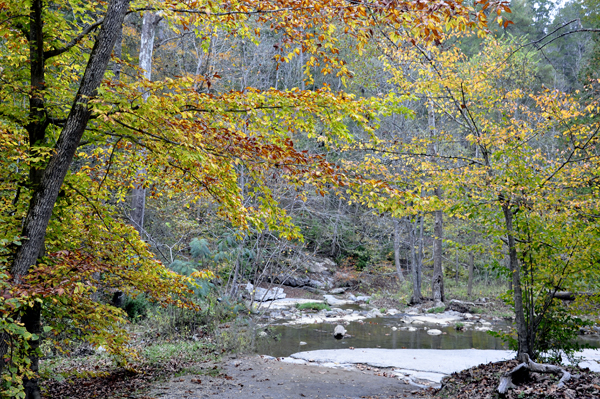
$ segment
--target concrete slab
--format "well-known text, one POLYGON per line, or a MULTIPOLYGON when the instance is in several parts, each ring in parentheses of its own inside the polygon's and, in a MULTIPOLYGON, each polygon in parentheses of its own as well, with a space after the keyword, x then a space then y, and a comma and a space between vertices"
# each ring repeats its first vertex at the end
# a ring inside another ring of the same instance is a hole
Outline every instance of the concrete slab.
MULTIPOLYGON (((582 362, 578 363, 579 367, 586 367, 595 372, 600 372, 600 350, 585 349, 575 355, 576 357, 580 357, 584 359, 582 362)), ((562 359, 565 360, 567 359, 562 359)))
POLYGON ((400 349, 355 348, 357 349, 320 350, 295 353, 290 357, 310 362, 327 363, 352 364, 360 363, 380 368, 392 368, 432 373, 451 374, 484 363, 506 360, 514 358, 515 353, 511 351, 470 349, 462 350, 401 349, 400 349))
MULTIPOLYGON (((294 353, 286 360, 294 363, 301 362, 328 367, 348 368, 355 364, 363 364, 379 368, 393 368, 393 372, 403 381, 418 386, 430 386, 439 387, 442 378, 454 372, 458 372, 482 364, 515 358, 515 352, 504 350, 480 350, 476 349, 454 350, 357 348, 355 349, 321 350, 294 353)), ((576 355, 584 360, 578 366, 591 368, 590 370, 600 372, 600 350, 585 349, 576 355)))

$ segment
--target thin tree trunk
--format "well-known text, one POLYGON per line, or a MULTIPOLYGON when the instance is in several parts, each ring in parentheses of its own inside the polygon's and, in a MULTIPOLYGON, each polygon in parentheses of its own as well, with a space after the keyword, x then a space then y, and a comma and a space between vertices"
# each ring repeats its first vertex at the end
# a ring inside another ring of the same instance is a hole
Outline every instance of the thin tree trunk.
POLYGON ((472 294, 473 275, 474 267, 474 254, 471 250, 469 253, 468 275, 468 284, 467 293, 470 298, 472 294))
POLYGON ((432 296, 435 303, 443 303, 445 298, 444 297, 443 272, 442 265, 442 254, 443 216, 443 212, 439 210, 435 212, 434 239, 434 243, 433 247, 434 251, 434 264, 432 282, 432 296))
MULTIPOLYGON (((31 267, 36 264, 38 256, 43 252, 46 230, 56 201, 62 185, 91 114, 87 103, 94 97, 106 71, 112 50, 129 4, 129 0, 112 0, 109 5, 107 12, 90 57, 65 125, 55 146, 55 152, 46 167, 39 183, 34 188, 27 215, 23 224, 22 235, 28 238, 17 248, 11 269, 12 275, 15 283, 20 283, 31 267)), ((34 306, 25 313, 22 319, 29 333, 38 334, 41 328, 40 307, 34 306)), ((33 25, 38 25, 37 32, 43 41, 42 22, 42 1, 34 1, 32 8, 33 25), (39 20, 39 25, 35 22, 39 20)), ((27 399, 36 399, 41 396, 37 380, 24 381, 27 399)), ((32 370, 37 368, 38 360, 35 354, 31 356, 32 370)), ((43 105, 43 98, 36 106, 43 105)), ((39 345, 39 342, 32 342, 32 346, 39 345)), ((0 353, 1 359, 6 353, 0 353)), ((43 60, 42 65, 42 77, 43 75, 43 60)), ((38 43, 36 48, 40 48, 38 43)))
POLYGON ((420 302, 422 299, 422 276, 424 253, 424 215, 420 214, 418 219, 419 221, 418 253, 417 256, 417 281, 419 300, 420 302))
MULTIPOLYGON (((444 293, 442 259, 443 260, 443 210, 435 210, 434 238, 433 249, 434 263, 432 281, 432 297, 434 302, 437 306, 445 301, 444 293)), ((436 130, 436 121, 434 109, 434 104, 431 98, 428 104, 428 120, 430 132, 430 137, 432 141, 431 152, 435 160, 438 153, 438 149, 435 142, 436 130)), ((438 187, 433 191, 440 200, 442 196, 442 190, 438 187)))
POLYGON ((458 248, 456 249, 455 260, 455 268, 456 266, 455 275, 455 282, 457 286, 459 282, 460 267, 459 258, 458 248))
POLYGON ((410 250, 411 260, 411 269, 413 288, 413 292, 411 302, 415 304, 421 303, 422 299, 421 287, 422 259, 422 249, 423 219, 419 216, 417 216, 417 220, 414 224, 407 216, 406 220, 407 232, 408 233, 410 250), (421 226, 419 234, 421 239, 417 245, 417 229, 420 220, 420 227, 421 226))
POLYGON ((516 325, 518 346, 517 357, 520 361, 525 361, 524 353, 533 358, 532 353, 532 349, 529 344, 529 335, 524 313, 523 298, 520 276, 520 269, 518 261, 513 224, 513 215, 511 206, 501 195, 500 199, 505 220, 505 224, 507 232, 507 239, 509 255, 509 264, 512 276, 513 286, 513 292, 515 311, 515 321, 516 325))
POLYGON ((405 280, 402 270, 400 260, 400 241, 401 243, 400 234, 400 224, 398 218, 393 218, 394 226, 394 256, 397 275, 400 282, 404 282, 405 280))
MULTIPOLYGON (((506 255, 504 259, 505 265, 510 271, 510 262, 508 257, 506 255)), ((513 282, 511 277, 508 282, 508 289, 511 290, 513 289, 513 282)))

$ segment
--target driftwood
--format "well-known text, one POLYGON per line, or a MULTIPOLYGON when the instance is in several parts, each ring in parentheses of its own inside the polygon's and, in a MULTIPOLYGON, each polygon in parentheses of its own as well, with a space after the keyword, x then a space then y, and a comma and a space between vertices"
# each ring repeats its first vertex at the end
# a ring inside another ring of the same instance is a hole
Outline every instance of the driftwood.
POLYGON ((554 293, 553 297, 558 299, 567 301, 571 301, 575 300, 577 296, 586 296, 588 297, 600 295, 598 293, 588 292, 575 292, 577 293, 563 291, 559 291, 559 292, 554 293))
POLYGON ((508 390, 516 387, 513 381, 524 380, 529 372, 548 373, 556 374, 561 376, 557 386, 559 387, 564 387, 565 382, 571 378, 571 374, 562 368, 554 365, 534 363, 527 354, 524 354, 526 360, 517 366, 512 370, 506 373, 502 376, 497 390, 502 395, 506 394, 508 390))

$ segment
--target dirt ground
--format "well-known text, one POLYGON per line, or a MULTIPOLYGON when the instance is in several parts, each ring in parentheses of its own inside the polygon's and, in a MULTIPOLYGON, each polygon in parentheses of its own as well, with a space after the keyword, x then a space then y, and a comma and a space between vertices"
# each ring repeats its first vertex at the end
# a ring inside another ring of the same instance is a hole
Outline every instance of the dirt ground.
MULTIPOLYGON (((208 365, 197 375, 190 375, 174 378, 153 388, 139 399, 178 399, 182 398, 193 399, 215 398, 224 399, 273 399, 296 398, 321 398, 338 399, 371 398, 375 399, 394 398, 429 398, 415 387, 403 383, 397 379, 378 375, 374 372, 341 370, 316 366, 291 364, 255 356, 237 358, 231 358, 219 364, 218 369, 208 365)), ((378 374, 383 374, 380 370, 378 374)))

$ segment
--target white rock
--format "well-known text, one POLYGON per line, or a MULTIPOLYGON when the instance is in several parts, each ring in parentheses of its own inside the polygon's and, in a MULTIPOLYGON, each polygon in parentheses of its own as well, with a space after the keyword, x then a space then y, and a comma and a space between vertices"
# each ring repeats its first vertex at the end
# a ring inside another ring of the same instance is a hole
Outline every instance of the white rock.
POLYGON ((346 333, 346 332, 345 328, 341 325, 337 325, 334 329, 334 331, 333 336, 337 339, 342 339, 346 333))
POLYGON ((429 329, 428 331, 427 329, 427 334, 432 335, 441 335, 442 333, 442 331, 437 329, 429 329))
POLYGON ((303 341, 300 341, 299 344, 300 346, 307 345, 307 343, 303 341))
POLYGON ((283 299, 287 296, 282 288, 276 287, 270 289, 266 289, 258 287, 255 287, 253 284, 249 283, 245 287, 246 291, 251 295, 253 295, 255 301, 262 302, 275 300, 279 299, 283 299))
POLYGON ((413 332, 417 331, 417 328, 413 327, 409 327, 408 326, 407 331, 413 332))
POLYGON ((394 331, 397 331, 397 326, 396 328, 395 326, 391 328, 393 332, 394 331))

